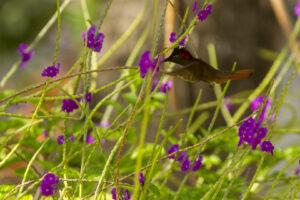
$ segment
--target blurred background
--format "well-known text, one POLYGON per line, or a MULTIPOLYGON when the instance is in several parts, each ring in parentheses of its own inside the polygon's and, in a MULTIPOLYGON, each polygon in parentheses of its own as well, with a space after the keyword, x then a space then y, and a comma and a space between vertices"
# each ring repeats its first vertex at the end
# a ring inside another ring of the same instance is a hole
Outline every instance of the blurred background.
MULTIPOLYGON (((237 68, 251 68, 255 70, 254 76, 248 79, 232 83, 227 94, 229 96, 252 90, 259 84, 268 71, 275 57, 287 42, 287 33, 296 20, 293 9, 296 0, 283 0, 287 15, 287 21, 283 27, 280 19, 286 19, 277 17, 274 7, 276 0, 227 0, 225 1, 216 1, 213 5, 213 11, 206 21, 199 23, 188 41, 187 48, 192 50, 194 55, 208 61, 208 52, 207 47, 209 43, 215 44, 219 67, 225 70, 231 70, 233 63, 237 61, 237 68)), ((22 42, 31 43, 38 33, 56 11, 56 2, 52 0, 28 0, 24 1, 16 0, 0 0, 0 79, 4 76, 19 58, 17 51, 18 45, 22 42)), ((73 64, 80 54, 83 46, 81 35, 86 28, 79 0, 72 0, 62 15, 61 49, 58 60, 62 65, 62 74, 73 64)), ((40 74, 43 68, 51 64, 55 48, 56 23, 34 49, 35 53, 34 57, 27 65, 25 69, 19 69, 1 90, 6 89, 21 89, 28 85, 42 81, 40 74)), ((126 30, 144 6, 144 1, 138 0, 114 0, 100 31, 105 33, 104 45, 99 57, 105 53, 110 47, 126 30)), ((169 109, 173 112, 192 106, 200 90, 203 89, 202 102, 210 101, 215 99, 214 91, 205 83, 188 83, 179 79, 174 79, 174 87, 172 91, 175 98, 173 106, 169 109)), ((292 83, 280 113, 278 122, 280 127, 299 127, 299 113, 300 103, 299 76, 292 83)), ((102 65, 104 66, 120 66, 124 65, 137 40, 144 28, 151 25, 148 21, 151 17, 151 13, 146 15, 141 25, 123 46, 117 50, 115 54, 102 65)), ((187 6, 192 7, 193 0, 175 0, 175 17, 171 27, 175 32, 179 30, 180 22, 178 16, 182 16, 187 6)), ((107 1, 87 0, 92 22, 99 22, 107 1)), ((279 148, 286 146, 299 145, 300 138, 298 133, 287 133, 275 146, 279 148)), ((110 72, 103 76, 98 76, 98 84, 106 83, 118 77, 120 72, 110 72)), ((163 40, 168 37, 169 32, 161 35, 159 50, 168 42, 163 40)), ((150 33, 146 44, 142 51, 151 49, 152 39, 150 33)), ((222 116, 217 123, 223 124, 222 116)), ((163 5, 164 1, 158 4, 163 5)), ((290 168, 294 169, 295 165, 290 168)))

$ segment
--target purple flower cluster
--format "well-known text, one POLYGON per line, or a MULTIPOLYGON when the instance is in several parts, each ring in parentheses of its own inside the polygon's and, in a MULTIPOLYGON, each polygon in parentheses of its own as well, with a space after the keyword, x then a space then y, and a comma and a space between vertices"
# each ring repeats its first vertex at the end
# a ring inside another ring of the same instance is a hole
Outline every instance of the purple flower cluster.
POLYGON ((41 194, 44 196, 53 196, 57 189, 57 185, 59 184, 59 177, 57 176, 53 173, 47 173, 43 178, 41 182, 40 189, 41 194))
POLYGON ((58 64, 54 66, 53 64, 53 66, 49 66, 42 71, 41 76, 45 77, 49 77, 53 78, 59 74, 60 65, 58 62, 58 64))
MULTIPOLYGON (((181 170, 182 172, 186 172, 190 170, 190 169, 194 172, 198 171, 202 166, 203 164, 203 157, 200 155, 198 155, 195 161, 191 164, 189 157, 186 151, 182 151, 178 156, 176 160, 177 162, 181 163, 181 170)), ((176 154, 179 150, 179 146, 178 144, 174 144, 167 150, 168 154, 168 158, 171 159, 175 159, 175 156, 176 154)))
POLYGON ((145 182, 145 177, 143 173, 141 171, 139 174, 139 183, 143 186, 145 182))
MULTIPOLYGON (((169 35, 169 40, 171 43, 175 42, 175 41, 177 38, 177 36, 175 32, 171 32, 170 37, 169 35)), ((179 42, 179 46, 185 46, 186 42, 188 38, 188 35, 184 36, 184 38, 179 42)))
POLYGON ((62 108, 60 109, 64 112, 65 112, 69 113, 72 112, 80 107, 78 105, 74 100, 70 99, 64 99, 62 103, 62 108))
POLYGON ((73 133, 71 135, 70 133, 69 140, 73 142, 74 140, 75 142, 75 137, 73 133))
POLYGON ((250 105, 250 109, 253 111, 255 111, 259 109, 261 105, 262 106, 264 102, 264 101, 266 101, 264 106, 263 107, 259 117, 259 122, 261 122, 261 123, 265 120, 267 115, 267 111, 271 106, 271 102, 270 98, 265 99, 265 97, 261 95, 261 96, 256 97, 251 103, 250 105))
MULTIPOLYGON (((173 82, 171 81, 164 81, 163 83, 162 81, 161 87, 160 85, 159 91, 166 94, 168 90, 169 91, 170 91, 173 85, 173 82)), ((153 91, 156 87, 159 82, 157 79, 154 79, 152 83, 152 86, 151 91, 153 91)))
POLYGON ((213 5, 210 4, 206 5, 204 9, 201 9, 199 10, 197 15, 199 20, 202 21, 206 20, 209 15, 211 14, 212 10, 212 6, 213 5))
POLYGON ((65 139, 64 135, 61 135, 57 136, 57 143, 60 145, 64 144, 65 140, 65 139))
MULTIPOLYGON (((117 199, 117 192, 116 188, 112 188, 111 192, 112 196, 112 199, 115 200, 117 199)), ((123 199, 126 200, 130 200, 130 194, 128 190, 126 189, 124 192, 124 194, 123 199)))
POLYGON ((165 81, 167 82, 163 82, 161 85, 160 90, 162 93, 167 93, 165 92, 170 91, 173 85, 173 82, 171 81, 165 81))
MULTIPOLYGON (((93 25, 88 29, 87 34, 87 46, 90 50, 91 49, 96 52, 100 52, 102 48, 103 44, 104 36, 104 34, 100 32, 99 34, 97 31, 97 29, 95 25, 93 25)), ((86 34, 85 31, 82 35, 84 42, 86 41, 86 34)))
POLYGON ((92 97, 92 93, 89 92, 85 94, 84 98, 87 103, 91 103, 93 98, 92 97))
POLYGON ((297 17, 299 17, 300 15, 300 0, 298 0, 295 6, 294 7, 294 12, 297 17))
POLYGON ((87 134, 86 139, 86 143, 89 144, 93 144, 95 142, 95 138, 91 135, 93 134, 87 134))
MULTIPOLYGON (((139 61, 140 73, 140 77, 143 78, 145 77, 148 71, 152 71, 155 70, 158 60, 159 59, 152 59, 150 52, 151 51, 145 51, 142 55, 139 61)), ((157 66, 157 70, 158 72, 158 68, 157 66)))
POLYGON ((21 69, 25 68, 25 66, 31 59, 34 53, 34 51, 28 51, 28 45, 24 43, 21 43, 18 48, 18 52, 21 58, 21 61, 19 66, 21 67, 19 68, 23 68, 21 69))
POLYGON ((273 154, 274 148, 273 144, 269 141, 263 141, 267 134, 268 130, 266 127, 261 127, 261 123, 257 122, 254 118, 251 117, 244 121, 239 128, 238 134, 240 139, 239 140, 238 146, 239 146, 245 143, 250 145, 253 151, 254 150, 256 149, 257 145, 260 145, 261 151, 266 152, 273 154))

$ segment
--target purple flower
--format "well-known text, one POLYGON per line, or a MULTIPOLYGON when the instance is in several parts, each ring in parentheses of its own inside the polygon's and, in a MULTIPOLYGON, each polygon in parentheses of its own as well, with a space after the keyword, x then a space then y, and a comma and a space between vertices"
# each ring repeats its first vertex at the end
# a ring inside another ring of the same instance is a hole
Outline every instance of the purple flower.
POLYGON ((85 100, 86 102, 91 103, 92 101, 92 94, 89 92, 85 94, 85 100))
POLYGON ((104 36, 104 34, 100 32, 101 33, 97 33, 97 29, 95 25, 93 25, 88 29, 87 34, 85 32, 82 35, 84 41, 86 41, 86 35, 87 35, 87 47, 91 49, 96 52, 100 52, 102 48, 103 44, 104 36))
POLYGON ((243 122, 239 128, 238 134, 240 138, 240 140, 238 146, 242 145, 240 144, 246 143, 251 144, 255 134, 256 128, 256 122, 254 118, 249 118, 243 122))
POLYGON ((43 182, 40 186, 40 191, 42 196, 50 196, 54 195, 55 191, 55 188, 51 185, 43 184, 43 182))
POLYGON ((199 20, 202 21, 203 21, 211 14, 212 10, 212 5, 210 4, 208 4, 205 8, 200 10, 197 15, 199 20))
POLYGON ((21 67, 19 68, 23 68, 21 69, 25 68, 25 66, 31 59, 34 53, 33 51, 28 51, 28 45, 24 43, 21 43, 18 48, 18 52, 21 58, 21 61, 19 66, 21 67))
POLYGON ((188 158, 186 158, 182 163, 181 167, 181 171, 183 172, 187 172, 189 170, 190 166, 190 162, 188 158))
MULTIPOLYGON (((143 78, 145 77, 148 71, 156 69, 155 68, 157 63, 157 59, 152 59, 151 56, 150 51, 147 51, 143 53, 141 57, 139 62, 140 70, 140 77, 143 78)), ((158 67, 157 70, 158 72, 158 67)))
POLYGON ((64 135, 60 135, 58 136, 57 137, 57 143, 60 145, 64 144, 65 140, 64 135))
POLYGON ((117 199, 117 191, 115 187, 114 188, 113 187, 111 191, 112 197, 112 199, 115 200, 117 199))
POLYGON ((87 134, 86 141, 87 144, 91 144, 94 143, 95 139, 92 135, 93 134, 87 134))
POLYGON ((75 101, 71 99, 67 99, 63 100, 62 104, 62 108, 60 109, 64 112, 67 112, 68 113, 72 112, 77 109, 79 108, 79 107, 75 101))
POLYGON ((171 87, 172 89, 173 83, 172 81, 167 81, 165 82, 164 82, 161 84, 160 91, 164 93, 167 93, 165 92, 170 91, 171 87))
POLYGON ((294 12, 297 17, 299 17, 300 15, 300 1, 297 1, 297 2, 294 8, 294 12))
POLYGON ((210 4, 208 4, 205 9, 208 15, 210 15, 212 11, 212 5, 210 4))
POLYGON ((168 154, 168 158, 170 159, 174 159, 175 157, 175 151, 176 153, 179 149, 179 145, 178 144, 174 144, 167 150, 168 154))
POLYGON ((55 193, 57 184, 59 184, 59 177, 57 176, 53 173, 47 173, 43 178, 41 182, 40 189, 41 194, 44 196, 51 196, 55 193))
MULTIPOLYGON (((251 103, 250 105, 250 109, 253 111, 255 111, 264 103, 265 97, 261 95, 261 96, 256 97, 251 103)), ((261 124, 265 119, 267 114, 267 109, 271 106, 271 102, 270 98, 267 98, 266 102, 263 108, 262 109, 261 113, 260 113, 258 122, 261 124)))
POLYGON ((194 12, 198 10, 198 0, 195 0, 193 4, 192 11, 193 9, 193 13, 194 12))
POLYGON ((225 105, 228 110, 231 111, 233 110, 234 106, 230 97, 225 97, 224 102, 225 105))
POLYGON ((108 128, 110 125, 111 124, 107 121, 103 121, 105 122, 101 122, 100 121, 99 126, 106 128, 108 128))
POLYGON ((176 33, 175 32, 171 32, 169 37, 169 41, 172 43, 175 42, 176 38, 176 33))
POLYGON ((58 184, 59 182, 59 177, 57 176, 53 173, 48 173, 45 175, 44 176, 42 180, 42 183, 49 185, 51 185, 58 184))
POLYGON ((44 77, 50 77, 52 78, 58 75, 59 73, 60 65, 59 63, 55 66, 49 66, 42 71, 41 75, 44 77))
POLYGON ((128 190, 126 189, 124 192, 124 200, 130 200, 130 194, 128 190))
POLYGON ((69 140, 71 141, 75 141, 75 137, 73 133, 69 136, 69 140))
POLYGON ((145 182, 145 178, 143 173, 141 171, 139 174, 139 183, 143 186, 145 182))
MULTIPOLYGON (((264 102, 265 97, 261 95, 261 96, 256 97, 251 103, 250 105, 250 109, 253 111, 256 111, 264 102)), ((267 108, 271 106, 271 101, 269 97, 266 101, 265 107, 267 108)))
POLYGON ((188 157, 187 153, 185 152, 187 151, 184 151, 180 153, 177 159, 177 161, 181 162, 185 161, 188 157))
POLYGON ((202 164, 203 158, 200 154, 196 159, 193 166, 192 171, 194 171, 194 172, 200 169, 203 163, 202 164))
MULTIPOLYGON (((169 37, 169 41, 172 43, 176 41, 177 37, 176 38, 176 33, 175 32, 171 32, 170 36, 169 37)), ((188 38, 188 35, 184 36, 184 38, 179 42, 179 46, 185 46, 185 44, 188 38)))
POLYGON ((46 139, 46 137, 49 137, 49 132, 46 130, 43 131, 43 135, 46 139))
POLYGON ((298 162, 298 166, 295 171, 295 175, 300 175, 300 159, 298 162))
POLYGON ((261 151, 265 152, 269 153, 268 152, 272 154, 273 155, 274 148, 273 144, 269 141, 265 141, 260 144, 261 150, 261 151))
POLYGON ((186 42, 188 38, 188 35, 184 36, 184 38, 179 42, 179 46, 185 46, 186 42))

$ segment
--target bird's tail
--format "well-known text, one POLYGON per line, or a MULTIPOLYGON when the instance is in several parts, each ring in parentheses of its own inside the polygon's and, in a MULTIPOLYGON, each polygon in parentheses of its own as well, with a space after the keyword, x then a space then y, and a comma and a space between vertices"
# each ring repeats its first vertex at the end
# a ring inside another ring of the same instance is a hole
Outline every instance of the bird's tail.
POLYGON ((238 80, 248 78, 253 75, 253 70, 236 70, 238 71, 230 72, 225 72, 221 74, 218 75, 214 81, 217 83, 221 84, 227 82, 229 80, 238 80))

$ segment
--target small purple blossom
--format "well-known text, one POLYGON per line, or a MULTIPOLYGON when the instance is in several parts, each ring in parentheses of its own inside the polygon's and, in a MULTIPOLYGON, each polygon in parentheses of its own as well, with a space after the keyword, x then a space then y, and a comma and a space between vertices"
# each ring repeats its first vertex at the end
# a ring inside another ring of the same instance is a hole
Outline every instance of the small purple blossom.
POLYGON ((192 10, 194 11, 192 12, 196 12, 198 9, 198 0, 195 0, 193 4, 192 10))
POLYGON ((94 143, 95 139, 92 135, 93 134, 87 134, 86 138, 86 142, 87 144, 91 144, 94 143))
POLYGON ((181 171, 183 172, 187 172, 189 170, 190 166, 190 162, 188 158, 186 158, 182 163, 181 167, 181 171))
POLYGON ((295 175, 300 175, 300 159, 298 162, 298 166, 295 171, 295 175))
POLYGON ((294 12, 297 17, 299 17, 300 15, 300 1, 298 0, 295 6, 294 7, 294 12))
POLYGON ((265 152, 270 153, 273 155, 274 148, 273 144, 269 141, 265 141, 260 144, 261 150, 261 151, 265 152))
POLYGON ((108 128, 110 125, 111 124, 107 121, 102 121, 104 122, 100 122, 99 125, 100 126, 106 128, 108 128))
POLYGON ((202 164, 203 158, 200 154, 196 159, 193 165, 192 171, 194 171, 194 172, 199 170, 201 167, 203 163, 202 164))
MULTIPOLYGON (((265 97, 261 95, 261 96, 256 97, 251 103, 250 105, 250 109, 253 111, 256 111, 261 105, 262 104, 264 103, 265 97)), ((270 98, 267 98, 266 103, 265 105, 266 109, 270 107, 271 106, 271 102, 270 98)))
POLYGON ((168 154, 168 158, 170 159, 174 159, 175 157, 175 151, 176 153, 179 149, 179 145, 178 144, 174 144, 167 150, 168 154))
POLYGON ((89 92, 85 94, 85 100, 86 102, 91 103, 92 101, 92 93, 89 92))
POLYGON ((225 105, 228 110, 231 111, 233 110, 234 106, 232 102, 232 99, 229 97, 225 97, 224 102, 225 105))
POLYGON ((130 194, 128 190, 126 189, 124 192, 124 200, 130 200, 130 194))
POLYGON ((209 15, 211 14, 212 10, 212 5, 210 4, 208 4, 204 9, 200 9, 200 10, 197 15, 199 20, 202 21, 206 20, 209 15))
POLYGON ((208 15, 210 15, 212 11, 212 5, 210 4, 208 4, 205 9, 208 15))
POLYGON ((139 174, 139 183, 143 186, 145 182, 145 177, 143 173, 141 171, 139 174))
POLYGON ((72 112, 77 109, 79 108, 79 107, 75 101, 71 99, 67 99, 63 100, 62 104, 62 108, 60 109, 64 112, 67 112, 68 113, 72 112))
MULTIPOLYGON (((177 37, 175 32, 171 32, 171 33, 169 37, 169 41, 172 43, 176 41, 177 37)), ((185 46, 187 39, 188 39, 188 35, 185 35, 181 41, 179 42, 179 46, 185 46)))
POLYGON ((117 191, 115 187, 114 188, 113 187, 111 191, 112 197, 112 199, 115 200, 117 199, 117 191))
POLYGON ((161 84, 160 91, 164 93, 167 93, 165 92, 170 91, 171 87, 172 89, 173 83, 172 81, 167 81, 165 82, 164 82, 161 84))
POLYGON ((50 196, 54 195, 55 191, 55 188, 51 185, 43 184, 43 182, 40 186, 40 191, 43 197, 44 196, 50 196))
POLYGON ((239 133, 240 140, 238 146, 239 146, 244 143, 246 143, 251 144, 255 134, 256 128, 256 122, 254 118, 249 118, 243 122, 239 128, 238 135, 239 133))
POLYGON ((172 43, 175 42, 176 38, 176 33, 175 32, 171 32, 169 37, 169 41, 172 43))
POLYGON ((56 187, 59 183, 59 177, 57 176, 53 173, 47 173, 43 178, 41 182, 40 189, 41 194, 44 196, 53 196, 56 191, 56 187))
POLYGON ((88 29, 87 34, 85 32, 81 34, 84 41, 86 41, 86 35, 87 35, 87 47, 91 49, 96 52, 100 52, 102 48, 104 39, 104 34, 100 32, 98 33, 97 34, 97 29, 95 25, 93 25, 88 29))
POLYGON ((58 184, 59 182, 59 177, 57 176, 53 173, 46 173, 48 174, 44 175, 42 182, 43 183, 49 185, 58 184))
POLYGON ((177 159, 177 161, 182 162, 184 162, 188 157, 187 153, 185 152, 187 151, 184 151, 180 153, 177 159))
POLYGON ((188 39, 188 35, 185 35, 183 39, 179 42, 179 46, 185 46, 187 39, 188 39))
MULTIPOLYGON (((140 77, 143 78, 146 76, 147 72, 155 69, 156 65, 158 60, 156 59, 152 59, 151 56, 150 51, 147 51, 143 53, 139 61, 140 71, 140 77)), ((158 72, 158 67, 157 70, 158 72)))
POLYGON ((46 130, 43 131, 43 135, 46 139, 46 137, 49 137, 49 132, 46 130))
POLYGON ((71 141, 75 141, 75 137, 73 133, 69 136, 69 140, 71 141))
POLYGON ((53 78, 59 74, 60 65, 59 62, 56 66, 52 65, 54 66, 49 66, 42 71, 41 75, 44 77, 49 77, 53 78))
POLYGON ((21 58, 21 61, 19 67, 20 65, 20 68, 24 69, 26 64, 30 61, 34 53, 34 51, 28 51, 28 45, 24 43, 21 43, 18 48, 18 52, 21 58))
POLYGON ((64 135, 61 135, 57 136, 57 143, 60 145, 64 144, 65 140, 65 139, 64 135))

